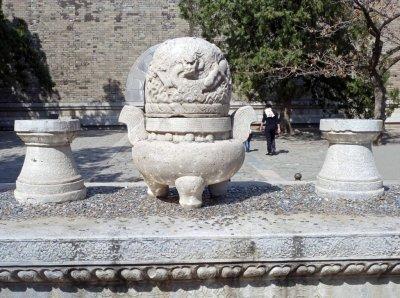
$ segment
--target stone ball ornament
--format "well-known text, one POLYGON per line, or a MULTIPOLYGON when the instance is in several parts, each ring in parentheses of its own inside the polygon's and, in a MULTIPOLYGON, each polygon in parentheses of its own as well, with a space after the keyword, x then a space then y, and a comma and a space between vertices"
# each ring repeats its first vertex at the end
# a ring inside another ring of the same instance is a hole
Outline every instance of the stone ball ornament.
POLYGON ((185 37, 168 40, 157 47, 147 73, 145 88, 145 108, 147 117, 174 117, 178 116, 193 117, 221 117, 228 116, 231 93, 231 78, 228 63, 220 49, 206 40, 198 38, 185 37))
POLYGON ((300 173, 295 173, 294 177, 296 181, 300 181, 302 178, 302 174, 300 173))
POLYGON ((129 139, 132 145, 133 162, 143 177, 148 187, 148 195, 156 197, 164 197, 168 196, 170 186, 175 186, 179 194, 179 203, 186 208, 196 208, 201 206, 203 189, 207 186, 214 197, 226 195, 228 181, 242 166, 245 156, 243 143, 247 138, 251 122, 258 121, 255 112, 251 106, 242 107, 229 116, 229 107, 231 96, 231 80, 228 63, 220 49, 214 45, 200 38, 185 37, 168 40, 158 46, 149 65, 145 83, 145 113, 137 107, 125 105, 118 120, 127 125, 129 139))

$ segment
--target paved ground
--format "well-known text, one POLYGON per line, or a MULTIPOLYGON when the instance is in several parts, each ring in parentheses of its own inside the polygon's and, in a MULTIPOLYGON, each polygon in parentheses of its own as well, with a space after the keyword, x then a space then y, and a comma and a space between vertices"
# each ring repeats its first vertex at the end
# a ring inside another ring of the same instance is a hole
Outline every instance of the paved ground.
MULTIPOLYGON (((298 172, 302 173, 304 180, 314 180, 323 163, 327 148, 327 142, 312 134, 303 134, 299 136, 287 138, 282 136, 277 141, 278 156, 265 156, 265 140, 259 135, 252 143, 252 151, 246 155, 246 162, 233 179, 237 181, 264 181, 285 182, 294 180, 293 175, 298 172)), ((141 180, 140 175, 131 162, 131 149, 125 131, 111 130, 93 130, 82 132, 80 137, 75 140, 72 147, 79 169, 87 182, 133 182, 141 180)), ((0 183, 14 183, 23 163, 25 148, 13 132, 0 132, 0 183)), ((384 139, 384 145, 373 148, 378 168, 384 179, 391 182, 400 182, 400 128, 390 131, 389 136, 384 139)))

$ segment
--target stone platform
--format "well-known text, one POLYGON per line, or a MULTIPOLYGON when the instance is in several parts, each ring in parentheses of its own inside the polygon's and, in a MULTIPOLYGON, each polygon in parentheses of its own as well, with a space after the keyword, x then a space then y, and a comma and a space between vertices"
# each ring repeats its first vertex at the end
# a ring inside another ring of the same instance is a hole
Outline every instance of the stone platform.
POLYGON ((184 297, 190 296, 209 297, 231 296, 236 297, 295 297, 299 296, 328 297, 396 297, 400 290, 400 251, 399 186, 390 186, 382 198, 357 203, 344 200, 336 204, 312 194, 313 185, 273 186, 264 183, 235 183, 231 187, 227 198, 216 202, 204 194, 205 207, 197 210, 183 211, 177 203, 177 195, 173 190, 170 200, 162 201, 146 197, 144 187, 126 188, 105 187, 89 188, 88 200, 39 206, 21 206, 13 199, 10 190, 0 190, 0 297, 47 297, 53 295, 64 297, 90 297, 139 296, 184 297))

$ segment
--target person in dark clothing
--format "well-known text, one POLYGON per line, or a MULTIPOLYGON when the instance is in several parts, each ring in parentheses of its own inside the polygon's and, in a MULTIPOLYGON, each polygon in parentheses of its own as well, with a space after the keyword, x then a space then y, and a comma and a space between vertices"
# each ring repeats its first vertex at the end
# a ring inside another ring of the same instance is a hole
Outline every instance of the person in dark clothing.
POLYGON ((264 130, 267 142, 267 155, 274 155, 276 154, 276 150, 275 139, 276 134, 280 134, 280 129, 278 113, 274 110, 272 109, 272 105, 269 101, 265 107, 263 114, 263 117, 262 122, 260 126, 260 131, 264 130))

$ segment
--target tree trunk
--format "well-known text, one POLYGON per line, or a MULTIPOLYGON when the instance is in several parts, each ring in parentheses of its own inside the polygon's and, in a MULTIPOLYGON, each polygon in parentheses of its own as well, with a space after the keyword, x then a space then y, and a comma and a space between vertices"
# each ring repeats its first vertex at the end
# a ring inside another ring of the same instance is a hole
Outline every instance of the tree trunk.
POLYGON ((375 146, 381 144, 383 134, 385 130, 386 110, 386 93, 387 91, 385 85, 383 81, 379 76, 375 74, 375 75, 372 79, 372 81, 374 89, 374 119, 379 119, 383 121, 383 127, 382 132, 377 138, 374 142, 375 146))
POLYGON ((376 119, 380 119, 384 121, 386 120, 386 89, 384 85, 385 84, 381 84, 377 83, 377 85, 374 81, 374 98, 375 102, 374 109, 374 118, 376 119))
POLYGON ((291 99, 284 100, 280 115, 280 121, 281 129, 282 133, 292 135, 294 134, 294 131, 292 127, 290 119, 291 115, 291 99))

